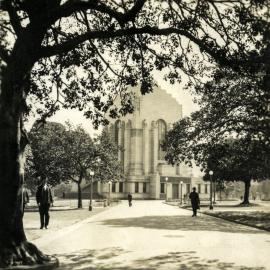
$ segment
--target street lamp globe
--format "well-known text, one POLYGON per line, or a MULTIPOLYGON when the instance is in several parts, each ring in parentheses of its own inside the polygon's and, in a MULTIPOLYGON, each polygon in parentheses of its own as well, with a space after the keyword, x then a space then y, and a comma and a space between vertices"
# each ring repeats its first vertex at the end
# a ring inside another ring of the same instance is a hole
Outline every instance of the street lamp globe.
POLYGON ((165 181, 167 182, 168 181, 168 177, 165 177, 165 181))
POLYGON ((183 183, 183 181, 180 181, 181 186, 183 183))
POLYGON ((90 176, 94 176, 94 171, 91 171, 89 172, 90 176))
POLYGON ((212 184, 213 180, 212 178, 213 174, 213 171, 211 170, 209 171, 210 179, 210 202, 209 209, 212 210, 213 210, 213 182, 212 184))

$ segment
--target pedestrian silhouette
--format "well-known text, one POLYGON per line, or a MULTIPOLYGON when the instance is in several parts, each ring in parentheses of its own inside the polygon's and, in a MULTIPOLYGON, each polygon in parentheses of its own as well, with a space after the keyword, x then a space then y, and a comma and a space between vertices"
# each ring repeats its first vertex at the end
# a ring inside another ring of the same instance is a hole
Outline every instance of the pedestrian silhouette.
POLYGON ((48 186, 47 179, 45 179, 42 184, 38 187, 36 194, 36 200, 39 207, 40 221, 40 229, 43 229, 45 225, 46 230, 47 229, 49 224, 49 217, 50 219, 49 213, 49 209, 53 201, 50 187, 48 186))
POLYGON ((193 187, 193 191, 190 193, 189 198, 190 198, 193 211, 193 213, 192 217, 198 216, 197 215, 197 211, 200 207, 200 201, 198 193, 197 194, 196 189, 197 188, 193 187))
POLYGON ((128 196, 129 207, 133 206, 132 205, 132 196, 129 191, 128 196))

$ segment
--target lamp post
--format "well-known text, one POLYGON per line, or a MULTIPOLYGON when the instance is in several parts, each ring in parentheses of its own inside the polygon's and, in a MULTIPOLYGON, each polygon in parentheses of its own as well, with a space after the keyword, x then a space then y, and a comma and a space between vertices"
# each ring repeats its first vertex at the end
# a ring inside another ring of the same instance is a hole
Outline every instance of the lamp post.
POLYGON ((183 181, 180 181, 180 202, 182 206, 183 202, 183 198, 182 193, 183 195, 182 191, 183 181))
POLYGON ((165 177, 166 185, 166 202, 168 200, 167 193, 167 187, 168 177, 165 177))
POLYGON ((89 211, 92 211, 92 198, 93 192, 92 194, 93 188, 93 181, 94 171, 90 171, 90 173, 89 173, 91 177, 90 180, 90 198, 89 207, 89 211))
POLYGON ((209 171, 210 179, 210 204, 209 209, 212 210, 213 210, 213 202, 212 197, 213 193, 212 195, 213 191, 213 185, 212 181, 213 171, 211 170, 209 171))
POLYGON ((111 185, 111 181, 108 181, 108 186, 109 184, 108 189, 109 187, 108 198, 108 206, 110 206, 110 195, 111 185))
POLYGON ((213 204, 216 204, 216 181, 217 180, 213 179, 213 204))

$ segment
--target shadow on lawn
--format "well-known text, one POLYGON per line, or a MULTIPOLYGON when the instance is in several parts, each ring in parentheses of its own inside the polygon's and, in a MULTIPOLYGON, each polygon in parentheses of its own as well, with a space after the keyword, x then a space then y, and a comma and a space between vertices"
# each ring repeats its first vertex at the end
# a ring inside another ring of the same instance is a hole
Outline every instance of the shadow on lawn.
POLYGON ((227 212, 222 212, 208 213, 208 214, 213 216, 222 218, 231 221, 238 223, 239 223, 265 230, 270 231, 270 214, 269 212, 257 211, 244 212, 236 211, 225 211, 227 212))
POLYGON ((220 262, 219 260, 205 260, 198 257, 194 251, 186 252, 172 252, 162 255, 152 257, 133 260, 121 260, 121 255, 128 252, 120 248, 107 248, 100 250, 83 250, 77 253, 67 254, 59 256, 57 255, 60 261, 60 269, 66 270, 71 269, 92 270, 96 269, 103 270, 150 270, 161 269, 198 270, 261 270, 266 269, 263 267, 254 267, 236 266, 235 264, 231 263, 220 262))
POLYGON ((168 230, 189 231, 216 231, 220 232, 241 233, 252 233, 256 234, 261 233, 265 233, 267 232, 257 230, 252 228, 240 225, 226 221, 207 216, 202 216, 194 218, 189 216, 144 216, 142 217, 127 218, 115 219, 111 219, 103 220, 100 224, 116 227, 139 227, 144 228, 168 230))

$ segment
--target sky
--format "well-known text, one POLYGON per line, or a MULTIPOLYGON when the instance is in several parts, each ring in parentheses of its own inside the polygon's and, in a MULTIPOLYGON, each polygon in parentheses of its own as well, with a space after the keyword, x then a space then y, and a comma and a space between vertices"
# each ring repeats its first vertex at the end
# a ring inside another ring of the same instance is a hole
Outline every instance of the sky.
MULTIPOLYGON (((194 111, 198 109, 198 105, 193 102, 193 98, 189 91, 184 89, 183 85, 177 83, 173 85, 166 81, 162 78, 162 74, 157 73, 154 77, 158 85, 163 89, 169 93, 181 104, 182 104, 183 116, 187 116, 194 111)), ((58 111, 55 115, 48 119, 48 121, 58 122, 63 124, 67 121, 70 121, 74 125, 80 125, 93 137, 99 134, 102 129, 96 130, 92 127, 91 120, 84 117, 82 112, 76 109, 70 110, 63 109, 58 111)), ((199 177, 203 175, 201 174, 200 168, 193 166, 192 172, 195 177, 199 177)), ((31 127, 35 120, 34 118, 31 118, 29 122, 26 125, 26 127, 29 131, 31 127)))
MULTIPOLYGON (((165 81, 162 77, 163 75, 157 72, 154 76, 157 83, 160 87, 172 95, 178 102, 178 103, 182 105, 183 112, 183 116, 187 116, 198 108, 196 104, 194 104, 193 99, 191 95, 188 90, 184 90, 182 83, 181 85, 177 83, 173 85, 165 81)), ((61 109, 53 116, 46 120, 50 121, 57 122, 64 124, 66 121, 70 121, 74 125, 82 125, 85 130, 92 136, 100 133, 101 129, 96 130, 92 127, 91 120, 84 117, 82 112, 76 109, 70 110, 65 109, 61 109)), ((36 119, 31 117, 26 125, 26 129, 30 131, 31 127, 36 119)))

